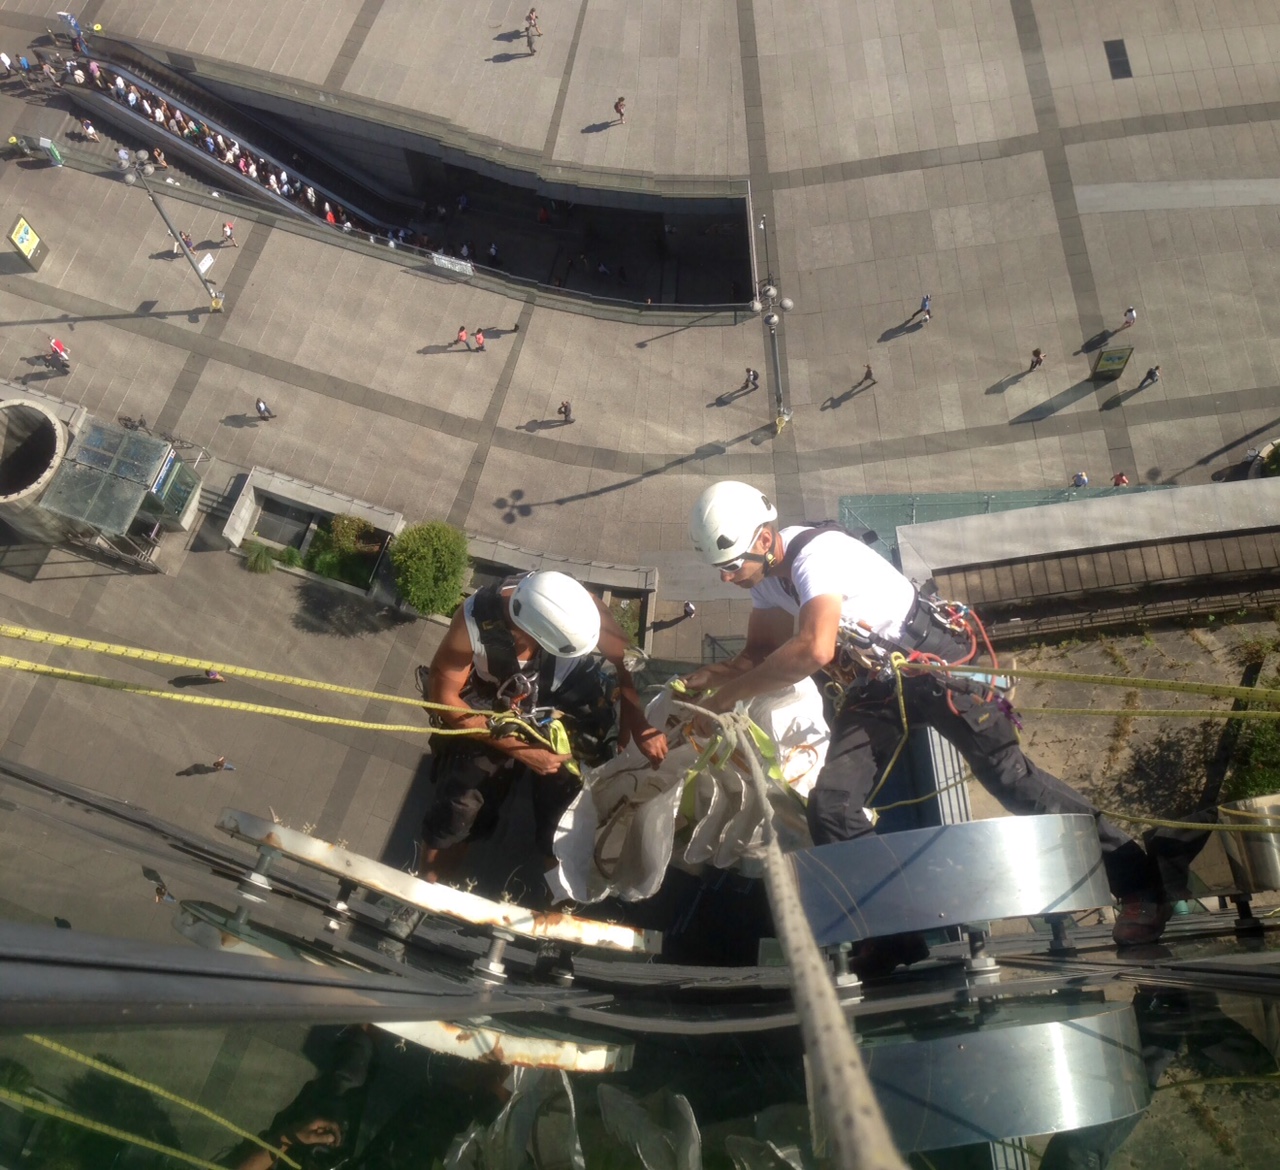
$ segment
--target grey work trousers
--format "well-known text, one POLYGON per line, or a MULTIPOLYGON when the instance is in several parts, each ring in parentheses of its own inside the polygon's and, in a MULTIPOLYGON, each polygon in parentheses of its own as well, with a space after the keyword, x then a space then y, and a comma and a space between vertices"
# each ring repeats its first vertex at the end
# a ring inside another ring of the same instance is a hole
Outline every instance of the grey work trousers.
MULTIPOLYGON (((997 704, 980 694, 951 691, 950 700, 943 684, 934 676, 914 676, 902 680, 909 726, 930 726, 956 747, 984 788, 1012 814, 1087 814, 1095 817, 1110 889, 1116 897, 1149 895, 1158 901, 1159 874, 1138 843, 1102 816, 1083 795, 1039 767, 1023 753, 1014 725, 997 704)), ((887 765, 902 734, 894 683, 877 681, 861 691, 853 691, 834 719, 828 755, 808 801, 808 823, 815 845, 848 840, 874 831, 862 811, 883 768, 887 765)))

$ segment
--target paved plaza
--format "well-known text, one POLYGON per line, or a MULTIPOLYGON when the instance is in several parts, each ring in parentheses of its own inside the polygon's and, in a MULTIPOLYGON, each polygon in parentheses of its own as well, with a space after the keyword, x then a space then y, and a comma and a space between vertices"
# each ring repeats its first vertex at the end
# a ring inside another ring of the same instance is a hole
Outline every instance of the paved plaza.
MULTIPOLYGON (((0 171, 3 206, 28 216, 49 242, 50 260, 34 274, 11 252, 0 261, 0 379, 81 404, 102 418, 137 414, 209 450, 205 486, 215 496, 257 464, 420 519, 447 518, 472 533, 581 559, 659 567, 658 619, 673 619, 692 598, 699 614, 654 636, 659 656, 699 659, 703 636, 740 633, 747 610, 687 553, 688 506, 713 478, 745 477, 778 497, 784 518, 834 518, 842 494, 1060 488, 1080 469, 1100 485, 1121 469, 1136 483, 1205 484, 1280 429, 1280 78, 1280 9, 1263 2, 941 0, 934 2, 550 0, 536 57, 523 57, 523 4, 468 6, 425 0, 224 0, 87 0, 81 20, 250 85, 338 95, 352 108, 405 120, 536 173, 669 192, 749 182, 759 264, 796 303, 781 329, 781 388, 794 422, 773 436, 775 382, 765 328, 745 312, 735 325, 689 313, 586 315, 550 294, 496 291, 430 274, 418 262, 237 211, 237 249, 218 250, 213 270, 228 310, 214 317, 147 198, 109 173, 116 143, 81 144, 66 106, 0 88, 0 134, 46 134, 70 145, 73 165, 57 170, 11 160, 0 171), (1090 383, 1091 356, 1132 304, 1138 323, 1113 340, 1136 350, 1119 384, 1090 383), (53 379, 36 361, 54 332, 71 347, 73 374, 53 379), (1103 41, 1124 40, 1134 77, 1112 80, 1103 41), (484 355, 448 346, 461 322, 490 336, 484 355), (720 405, 750 365, 763 373, 761 389, 720 405), (627 125, 600 127, 619 93, 627 95, 627 125), (252 411, 261 395, 279 417, 262 425, 252 411), (1162 379, 1136 392, 1143 371, 1158 362, 1162 379), (577 421, 560 426, 554 410, 567 397, 577 421), (1048 355, 1042 369, 1026 372, 1033 347, 1048 355), (932 294, 932 320, 911 315, 932 294)), ((186 707, 3 672, 4 754, 206 830, 222 804, 263 805, 377 856, 418 771, 422 738, 324 729, 186 707), (179 778, 177 770, 225 753, 238 772, 179 778)), ((297 576, 249 576, 236 559, 199 537, 171 576, 137 578, 55 551, 33 581, 9 564, 0 581, 5 620, 404 694, 440 635, 438 624, 389 622, 355 601, 329 604, 297 576)), ((0 46, 12 56, 54 23, 61 0, 0 0, 0 46)), ((181 175, 165 206, 210 251, 228 209, 181 175)), ((217 695, 273 703, 285 692, 233 681, 217 695)), ((105 671, 163 686, 173 672, 130 664, 105 671)), ((361 718, 399 718, 402 713, 358 702, 326 708, 361 718)))

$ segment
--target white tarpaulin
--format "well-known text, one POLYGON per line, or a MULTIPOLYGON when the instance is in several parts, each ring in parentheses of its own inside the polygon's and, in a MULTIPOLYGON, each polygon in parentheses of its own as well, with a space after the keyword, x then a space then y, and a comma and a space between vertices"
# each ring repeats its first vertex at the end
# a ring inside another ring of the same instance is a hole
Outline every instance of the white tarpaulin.
MULTIPOLYGON (((590 903, 612 895, 631 901, 652 897, 662 883, 680 829, 692 830, 682 857, 691 865, 706 862, 724 869, 757 852, 766 815, 772 815, 784 849, 808 844, 801 804, 779 784, 772 786, 770 806, 764 805, 752 787, 745 762, 729 760, 702 768, 686 795, 686 783, 701 751, 681 736, 682 720, 670 716, 671 692, 665 689, 647 708, 650 724, 666 729, 673 745, 662 765, 654 770, 633 744, 601 767, 585 771, 583 789, 561 818, 554 843, 559 867, 546 877, 556 899, 590 903)), ((775 744, 777 769, 797 796, 807 796, 825 759, 828 735, 818 688, 808 679, 784 690, 755 698, 746 711, 775 744)))

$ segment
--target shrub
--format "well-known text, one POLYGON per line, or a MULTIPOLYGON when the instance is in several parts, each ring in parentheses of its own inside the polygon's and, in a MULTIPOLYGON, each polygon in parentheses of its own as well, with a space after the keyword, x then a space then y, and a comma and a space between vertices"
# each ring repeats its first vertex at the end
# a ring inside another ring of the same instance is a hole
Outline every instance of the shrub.
MULTIPOLYGON (((1230 773, 1224 784, 1220 798, 1225 802, 1256 796, 1270 795, 1280 793, 1280 722, 1268 719, 1243 722, 1230 773)), ((1280 678, 1273 676, 1264 681, 1262 685, 1271 688, 1280 683, 1280 678)), ((1257 709, 1267 709, 1268 705, 1263 702, 1249 705, 1257 709)))
POLYGON ((345 514, 332 516, 328 526, 334 550, 341 554, 352 554, 365 551, 374 530, 373 525, 361 518, 345 514))
POLYGON ((244 549, 246 556, 245 566, 250 572, 259 573, 271 573, 275 566, 275 561, 270 548, 260 542, 246 542, 244 549))
POLYGON ((290 545, 285 548, 276 554, 276 559, 281 563, 290 567, 299 567, 303 565, 303 558, 301 552, 297 547, 290 545))
POLYGON ((467 539, 464 533, 444 522, 434 521, 409 527, 394 539, 390 547, 390 558, 399 592, 408 603, 423 614, 449 614, 460 601, 469 561, 467 539))
POLYGON ((1271 450, 1263 461, 1262 474, 1264 477, 1268 477, 1280 475, 1280 445, 1278 445, 1271 450))

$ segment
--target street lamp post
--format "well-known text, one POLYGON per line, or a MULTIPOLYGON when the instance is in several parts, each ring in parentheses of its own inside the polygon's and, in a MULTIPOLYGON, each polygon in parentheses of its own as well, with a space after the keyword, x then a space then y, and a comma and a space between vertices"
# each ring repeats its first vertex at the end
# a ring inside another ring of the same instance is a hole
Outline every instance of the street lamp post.
POLYGON ((770 251, 769 237, 767 229, 767 213, 762 213, 760 218, 759 227, 764 237, 765 248, 766 252, 766 262, 767 274, 764 282, 772 285, 773 279, 770 251))
POLYGON ((139 149, 128 162, 121 158, 117 164, 123 172, 124 182, 130 186, 140 182, 171 235, 177 247, 186 258, 209 298, 211 312, 222 312, 224 300, 223 295, 209 282, 201 271, 194 257, 147 182, 146 178, 154 173, 155 168, 149 151, 139 149))
POLYGON ((791 421, 791 412, 787 407, 782 391, 782 361, 778 353, 778 328, 782 323, 782 314, 795 308, 795 302, 779 293, 777 285, 765 280, 760 286, 755 298, 751 303, 751 310, 764 313, 764 324, 769 326, 769 354, 773 361, 773 386, 774 430, 779 431, 791 421))

